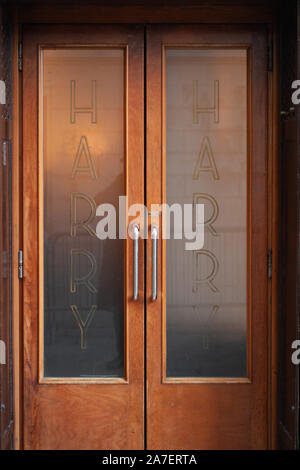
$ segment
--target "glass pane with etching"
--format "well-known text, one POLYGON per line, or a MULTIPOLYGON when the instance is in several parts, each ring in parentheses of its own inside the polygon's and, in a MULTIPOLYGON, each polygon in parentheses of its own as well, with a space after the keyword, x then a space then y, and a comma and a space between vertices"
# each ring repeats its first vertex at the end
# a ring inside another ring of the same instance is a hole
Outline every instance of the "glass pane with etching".
POLYGON ((124 240, 96 238, 96 226, 101 217, 96 216, 96 209, 99 204, 105 203, 112 204, 118 209, 118 197, 125 192, 124 156, 124 51, 120 49, 91 49, 85 48, 43 50, 41 58, 40 91, 40 197, 43 208, 40 223, 41 237, 44 241, 43 259, 40 273, 43 286, 41 312, 43 316, 44 344, 44 377, 124 377, 124 240))
POLYGON ((194 210, 193 223, 195 228, 196 204, 204 204, 204 248, 189 250, 184 249, 186 240, 173 239, 178 221, 171 224, 171 239, 166 242, 166 267, 167 377, 230 378, 247 378, 247 51, 242 49, 167 49, 166 54, 166 198, 169 205, 176 203, 193 205, 194 210))

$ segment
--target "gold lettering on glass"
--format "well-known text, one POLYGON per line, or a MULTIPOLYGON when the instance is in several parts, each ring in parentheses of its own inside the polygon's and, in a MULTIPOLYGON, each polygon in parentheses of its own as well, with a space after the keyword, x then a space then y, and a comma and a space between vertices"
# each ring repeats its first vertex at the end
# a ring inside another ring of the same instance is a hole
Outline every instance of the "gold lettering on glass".
POLYGON ((212 322, 214 319, 220 308, 220 306, 218 305, 214 305, 211 310, 210 314, 207 320, 207 323, 212 323, 212 322))
POLYGON ((96 305, 92 305, 91 309, 88 314, 86 319, 84 322, 76 305, 71 305, 70 307, 71 309, 77 324, 80 329, 81 335, 81 349, 84 350, 87 348, 87 331, 96 311, 97 307, 96 305))
POLYGON ((193 179, 196 180, 200 178, 200 173, 204 173, 208 172, 212 173, 214 180, 219 180, 220 179, 213 153, 209 137, 205 136, 202 140, 198 157, 194 170, 193 175, 193 179))
POLYGON ((77 285, 85 285, 91 293, 97 293, 97 290, 91 281, 96 272, 96 261, 94 255, 89 251, 85 249, 71 249, 70 258, 70 289, 71 293, 76 293, 77 289, 77 285), (75 264, 74 260, 75 256, 85 256, 89 260, 91 267, 90 271, 86 275, 82 277, 77 277, 75 273, 75 264))
POLYGON ((218 288, 216 286, 213 282, 218 273, 219 269, 219 263, 215 255, 211 251, 202 249, 200 250, 194 251, 194 280, 193 291, 194 293, 198 292, 199 285, 203 284, 207 284, 213 292, 218 292, 218 288), (200 272, 201 274, 201 268, 200 270, 201 265, 200 258, 202 255, 202 262, 204 257, 210 259, 212 265, 211 270, 207 276, 202 278, 200 272))
POLYGON ((208 316, 203 317, 203 313, 204 307, 200 304, 195 304, 197 305, 192 305, 193 311, 195 318, 201 324, 202 336, 201 334, 202 342, 202 349, 204 349, 208 350, 210 347, 211 325, 214 319, 220 308, 219 305, 216 305, 212 306, 211 310, 208 316))
POLYGON ((71 221, 70 233, 71 237, 76 237, 77 232, 77 228, 81 228, 87 231, 88 234, 96 238, 96 233, 93 228, 89 224, 94 220, 96 213, 96 203, 94 199, 90 196, 86 194, 82 193, 71 193, 70 205, 71 221), (85 200, 89 204, 90 208, 90 215, 86 220, 82 221, 77 221, 77 200, 80 199, 85 200))
POLYGON ((207 308, 202 305, 203 304, 194 304, 193 306, 192 304, 193 313, 196 320, 200 322, 203 326, 207 326, 212 323, 214 319, 220 308, 220 306, 218 305, 213 305, 211 308, 210 313, 203 318, 203 310, 207 308))
POLYGON ((198 103, 198 80, 193 80, 193 120, 194 124, 199 124, 199 119, 198 114, 200 113, 205 114, 203 113, 214 114, 214 123, 219 123, 219 80, 214 80, 214 89, 213 106, 200 106, 198 103))
POLYGON ((88 144, 88 140, 86 136, 81 136, 79 144, 77 151, 72 170, 72 174, 71 178, 74 179, 77 173, 88 173, 92 179, 97 179, 97 177, 94 162, 88 144), (80 163, 83 157, 85 161, 85 165, 81 166, 80 163))
MULTIPOLYGON (((195 225, 193 226, 197 226, 196 213, 196 205, 202 203, 200 202, 204 200, 209 201, 212 207, 212 212, 208 219, 204 220, 204 224, 210 231, 214 236, 218 236, 217 232, 213 226, 213 224, 217 219, 219 215, 219 207, 217 202, 215 198, 212 196, 208 194, 204 193, 193 193, 193 220, 195 221, 195 225)), ((205 208, 205 213, 207 212, 205 208)))
POLYGON ((91 114, 91 121, 93 124, 97 123, 97 115, 96 94, 97 83, 95 79, 91 81, 91 106, 78 107, 76 104, 76 97, 77 93, 76 86, 76 80, 71 80, 71 105, 70 120, 73 125, 76 121, 76 113, 85 114, 91 114))
MULTIPOLYGON (((70 287, 71 293, 76 293, 77 285, 85 285, 88 290, 92 293, 98 292, 91 280, 95 274, 96 270, 96 261, 94 256, 90 251, 83 249, 71 249, 70 264, 70 287), (88 273, 82 277, 78 277, 75 273, 75 256, 85 256, 91 267, 88 273)), ((71 237, 76 237, 78 228, 82 228, 91 236, 96 237, 96 233, 90 224, 94 220, 96 213, 96 201, 90 196, 83 193, 71 193, 70 204, 71 225, 70 230, 71 237), (77 221, 77 203, 79 199, 86 201, 90 208, 90 214, 84 221, 77 221)), ((81 136, 73 165, 71 178, 74 179, 78 173, 83 174, 88 174, 93 180, 97 179, 94 161, 89 148, 87 136, 81 136)), ((97 117, 96 80, 91 80, 91 102, 90 106, 79 107, 76 103, 77 97, 76 80, 71 80, 71 101, 70 120, 72 124, 76 124, 76 114, 90 114, 92 124, 97 123, 97 117)), ((81 350, 87 349, 87 331, 98 306, 93 305, 85 321, 83 321, 76 305, 72 305, 71 309, 77 323, 81 331, 81 350)))

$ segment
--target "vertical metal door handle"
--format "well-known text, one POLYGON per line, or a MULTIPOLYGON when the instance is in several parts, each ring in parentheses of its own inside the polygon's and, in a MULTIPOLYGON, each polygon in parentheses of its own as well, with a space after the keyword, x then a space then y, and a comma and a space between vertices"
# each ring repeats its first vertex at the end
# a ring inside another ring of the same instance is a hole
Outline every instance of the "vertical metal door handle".
POLYGON ((138 299, 139 287, 139 234, 139 227, 138 225, 134 225, 133 230, 133 299, 136 300, 138 299))
POLYGON ((153 301, 157 299, 157 253, 158 233, 158 228, 157 226, 153 226, 151 231, 152 245, 152 299, 153 301))

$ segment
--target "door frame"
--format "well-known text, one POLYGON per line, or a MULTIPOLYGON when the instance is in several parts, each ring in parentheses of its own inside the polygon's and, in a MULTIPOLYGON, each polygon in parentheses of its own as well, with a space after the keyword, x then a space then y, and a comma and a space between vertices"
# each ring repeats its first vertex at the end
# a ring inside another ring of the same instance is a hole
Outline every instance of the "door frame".
POLYGON ((278 187, 278 116, 279 112, 278 61, 277 6, 271 6, 266 0, 261 7, 253 7, 249 1, 235 7, 231 5, 223 5, 208 7, 194 2, 190 8, 179 7, 170 1, 168 8, 156 7, 146 8, 139 5, 122 6, 114 8, 100 3, 92 6, 80 5, 76 8, 76 15, 70 15, 70 7, 63 5, 42 6, 38 1, 28 8, 21 0, 11 10, 13 29, 13 54, 12 58, 13 80, 13 110, 12 187, 13 198, 12 205, 13 229, 12 238, 13 261, 13 351, 14 373, 14 404, 15 414, 14 449, 22 449, 23 382, 22 359, 22 301, 23 297, 22 282, 18 277, 18 251, 22 246, 23 241, 22 226, 22 166, 21 162, 22 146, 22 130, 20 106, 22 98, 21 73, 19 69, 19 44, 22 38, 22 25, 28 23, 125 23, 123 22, 144 24, 151 23, 214 23, 241 24, 258 23, 265 24, 268 29, 270 45, 269 53, 268 92, 268 142, 266 143, 268 156, 268 250, 272 250, 272 278, 268 280, 268 349, 269 353, 268 364, 268 449, 277 449, 277 337, 278 291, 278 232, 279 228, 278 187))

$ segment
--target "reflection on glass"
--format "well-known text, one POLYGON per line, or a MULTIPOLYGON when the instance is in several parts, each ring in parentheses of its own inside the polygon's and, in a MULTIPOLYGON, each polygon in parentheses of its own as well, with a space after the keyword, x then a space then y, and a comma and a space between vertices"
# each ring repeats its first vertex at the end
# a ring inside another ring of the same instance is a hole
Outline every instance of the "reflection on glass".
POLYGON ((42 153, 40 157, 43 161, 43 195, 44 200, 43 219, 44 255, 44 377, 124 377, 124 298, 123 275, 124 253, 122 240, 99 240, 95 234, 96 226, 100 218, 96 216, 96 207, 102 203, 111 203, 118 209, 118 197, 124 193, 124 53, 121 49, 66 49, 44 50, 41 71, 41 92, 40 96, 42 153))
MULTIPOLYGON (((247 126, 247 56, 245 50, 218 50, 206 49, 180 50, 168 49, 166 53, 166 191, 168 204, 204 204, 205 230, 204 246, 202 250, 185 251, 185 240, 175 240, 171 232, 171 239, 167 241, 166 291, 167 305, 167 377, 246 377, 247 293, 247 126)), ((176 221, 171 229, 176 232, 176 221)))

